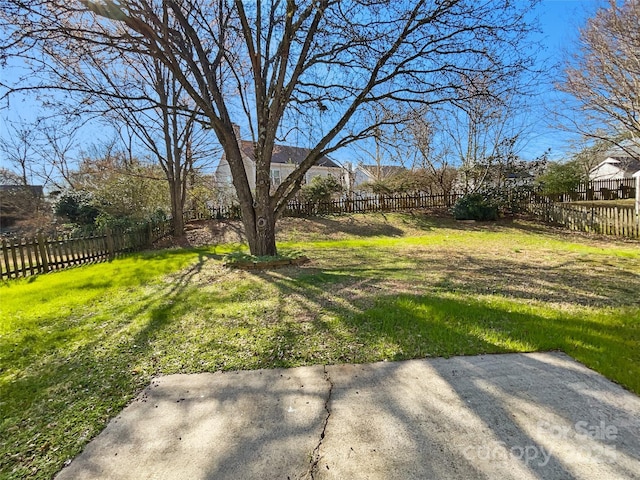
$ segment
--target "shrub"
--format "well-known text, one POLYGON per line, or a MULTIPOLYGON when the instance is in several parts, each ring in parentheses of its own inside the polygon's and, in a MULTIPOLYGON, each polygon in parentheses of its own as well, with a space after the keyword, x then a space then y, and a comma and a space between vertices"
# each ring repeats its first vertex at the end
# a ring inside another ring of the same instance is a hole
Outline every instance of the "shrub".
POLYGON ((95 226, 99 229, 108 228, 112 230, 116 230, 122 232, 129 232, 137 229, 149 223, 159 223, 168 220, 168 217, 162 209, 158 209, 152 214, 145 218, 140 218, 132 216, 116 216, 103 212, 98 215, 95 221, 95 226))
POLYGON ((100 212, 94 203, 94 198, 91 193, 84 191, 68 191, 60 196, 55 206, 55 214, 67 219, 71 222, 80 226, 93 225, 100 212))
POLYGON ((303 201, 316 203, 330 201, 333 194, 342 192, 343 188, 339 181, 331 175, 325 177, 321 176, 313 177, 310 183, 302 187, 300 191, 300 195, 303 201))
POLYGON ((574 192, 580 184, 586 179, 578 162, 574 161, 563 163, 550 163, 546 172, 537 179, 538 184, 542 187, 542 190, 545 195, 554 195, 574 192))
POLYGON ((494 202, 481 193, 473 193, 466 195, 457 201, 453 209, 454 218, 458 220, 477 220, 481 221, 490 220, 496 220, 498 217, 498 207, 494 202))
POLYGON ((487 187, 482 190, 482 194, 489 202, 497 207, 500 215, 514 215, 519 213, 526 212, 526 204, 530 202, 531 196, 534 190, 529 186, 502 186, 500 187, 487 187))

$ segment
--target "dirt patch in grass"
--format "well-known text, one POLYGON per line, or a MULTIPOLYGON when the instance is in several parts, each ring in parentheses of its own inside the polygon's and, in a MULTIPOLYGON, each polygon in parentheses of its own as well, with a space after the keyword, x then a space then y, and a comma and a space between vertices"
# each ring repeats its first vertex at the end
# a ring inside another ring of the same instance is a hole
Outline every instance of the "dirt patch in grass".
POLYGON ((182 248, 187 248, 211 245, 230 244, 239 244, 246 243, 246 239, 242 222, 229 220, 201 220, 189 222, 185 227, 185 234, 181 237, 175 237, 169 236, 160 240, 154 244, 154 249, 162 249, 179 247, 182 248))

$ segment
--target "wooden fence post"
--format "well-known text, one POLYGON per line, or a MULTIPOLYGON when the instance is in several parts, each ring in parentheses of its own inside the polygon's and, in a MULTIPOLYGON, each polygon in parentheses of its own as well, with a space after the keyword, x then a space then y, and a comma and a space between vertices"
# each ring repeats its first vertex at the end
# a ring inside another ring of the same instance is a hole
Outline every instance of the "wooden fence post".
POLYGON ((8 253, 8 249, 6 240, 2 238, 2 253, 4 261, 4 265, 7 278, 11 278, 11 271, 8 253))
POLYGON ((49 262, 46 245, 46 241, 41 232, 38 236, 38 250, 39 250, 42 263, 42 268, 44 273, 49 272, 49 262))
POLYGON ((107 252, 108 256, 110 259, 114 258, 115 254, 114 243, 112 234, 111 229, 107 227, 105 230, 106 242, 107 252))

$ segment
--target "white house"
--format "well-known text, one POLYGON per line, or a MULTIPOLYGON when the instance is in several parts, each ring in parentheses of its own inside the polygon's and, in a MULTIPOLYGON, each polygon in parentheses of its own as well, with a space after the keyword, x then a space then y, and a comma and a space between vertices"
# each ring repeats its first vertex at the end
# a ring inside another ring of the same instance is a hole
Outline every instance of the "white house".
MULTIPOLYGON (((270 171, 272 184, 276 188, 307 156, 311 149, 281 145, 275 145, 272 158, 270 171)), ((305 175, 305 182, 309 183, 315 176, 332 176, 343 182, 343 171, 342 167, 326 156, 322 156, 318 161, 305 175)), ((256 168, 254 150, 254 142, 240 139, 239 143, 243 161, 251 189, 255 189, 256 175, 256 168)), ((216 182, 219 187, 232 186, 232 179, 230 167, 224 153, 215 172, 216 182)))
POLYGON ((640 169, 640 159, 634 158, 627 156, 610 156, 588 172, 590 181, 607 180, 619 180, 632 178, 634 173, 640 169))

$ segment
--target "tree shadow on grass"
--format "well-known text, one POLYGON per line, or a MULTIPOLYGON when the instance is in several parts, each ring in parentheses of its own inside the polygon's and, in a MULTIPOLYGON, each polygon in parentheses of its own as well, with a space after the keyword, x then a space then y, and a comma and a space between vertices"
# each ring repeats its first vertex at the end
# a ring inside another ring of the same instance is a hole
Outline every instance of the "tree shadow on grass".
MULTIPOLYGON (((563 261, 553 264, 541 262, 536 258, 527 258, 526 254, 522 254, 522 260, 516 259, 501 258, 499 262, 494 259, 461 253, 449 253, 449 263, 439 263, 439 279, 432 284, 436 289, 471 294, 497 294, 509 298, 551 302, 591 307, 615 306, 640 306, 640 299, 634 292, 640 291, 640 276, 632 270, 624 270, 620 268, 602 268, 602 262, 590 262, 578 256, 566 256, 563 261)), ((428 257, 419 262, 425 266, 430 263, 428 257)))
MULTIPOLYGON (((339 345, 353 344, 367 346, 360 350, 340 351, 339 357, 330 361, 365 362, 383 358, 396 360, 429 356, 473 355, 488 353, 561 350, 636 392, 640 392, 640 351, 636 348, 640 343, 640 331, 633 327, 633 318, 638 309, 632 297, 620 313, 611 312, 592 317, 578 311, 572 313, 563 309, 547 309, 525 304, 507 297, 497 303, 494 296, 478 297, 476 289, 458 291, 457 298, 446 292, 418 295, 394 291, 393 285, 386 285, 371 277, 351 277, 323 272, 316 275, 302 273, 305 269, 290 269, 276 274, 267 272, 259 274, 279 288, 281 302, 300 298, 300 317, 311 319, 311 327, 299 336, 305 341, 324 336, 339 345)), ((279 328, 299 328, 291 322, 284 322, 279 328)), ((563 290, 556 292, 558 299, 569 294, 563 290)), ((580 303, 580 297, 575 294, 569 300, 580 303)), ((585 294, 585 306, 591 301, 585 294)))
MULTIPOLYGON (((343 275, 299 275, 300 270, 290 269, 279 273, 265 272, 256 275, 270 280, 282 294, 282 298, 304 294, 306 312, 322 312, 333 319, 323 320, 322 315, 306 322, 307 328, 301 329, 297 322, 283 322, 274 324, 259 346, 255 346, 256 367, 289 366, 303 364, 361 363, 385 359, 396 360, 430 357, 525 351, 569 350, 572 355, 593 361, 602 350, 617 350, 618 355, 628 354, 620 348, 626 338, 624 330, 610 329, 596 322, 575 317, 560 315, 551 319, 529 312, 512 312, 508 308, 470 299, 453 299, 440 295, 379 295, 374 306, 368 306, 363 298, 353 294, 376 286, 371 280, 354 279, 347 283, 343 275), (321 338, 330 346, 331 355, 315 358, 310 344, 321 338), (574 338, 581 340, 576 346, 570 342, 574 338), (360 349, 344 348, 359 344, 360 349), (326 295, 331 288, 331 299, 326 295)), ((492 396, 493 400, 469 407, 477 420, 505 447, 535 446, 538 439, 510 417, 510 393, 500 391, 503 385, 496 382, 492 390, 466 379, 451 381, 451 372, 440 370, 440 377, 450 383, 460 399, 467 399, 473 390, 477 396, 492 396)), ((543 389, 536 390, 534 378, 529 389, 514 393, 521 396, 521 401, 536 404, 546 413, 565 422, 584 420, 594 423, 606 403, 608 413, 613 411, 613 421, 628 418, 628 412, 622 408, 611 407, 603 393, 596 390, 597 406, 591 398, 589 404, 595 413, 579 419, 571 419, 571 412, 561 403, 550 402, 543 389)), ((429 445, 432 432, 426 427, 416 426, 416 418, 404 408, 403 399, 394 394, 380 404, 397 425, 404 426, 403 434, 412 446, 429 445)), ((544 479, 549 471, 561 479, 571 476, 571 465, 566 465, 561 458, 553 457, 543 469, 529 463, 523 464, 534 476, 544 479)), ((211 472, 218 472, 221 465, 237 467, 240 459, 235 456, 236 449, 229 449, 211 465, 211 472)), ((619 444, 619 453, 633 458, 638 441, 636 435, 619 444)), ((278 441, 270 430, 251 441, 255 448, 268 448, 268 443, 278 441)), ((342 387, 344 391, 367 388, 362 379, 342 387)), ((464 461, 454 446, 442 453, 464 461)), ((523 368, 536 369, 535 360, 521 359, 523 368)), ((210 344, 210 348, 229 348, 224 343, 210 344)), ((389 378, 394 377, 395 364, 390 364, 389 378)), ((583 401, 582 392, 576 390, 575 397, 583 401)), ((563 367, 556 367, 556 375, 561 377, 563 367)), ((624 466, 615 466, 616 471, 625 473, 624 466)), ((464 358, 457 361, 464 369, 464 358)), ((540 364, 540 371, 545 371, 546 366, 540 364)), ((233 354, 243 353, 238 348, 233 354)), ((598 383, 590 385, 597 390, 598 383)))
MULTIPOLYGON (((104 336, 96 335, 62 358, 52 354, 42 361, 35 362, 11 383, 2 385, 1 397, 15 399, 7 424, 24 432, 7 450, 13 466, 26 473, 35 466, 52 474, 60 468, 65 456, 47 454, 45 430, 55 412, 55 427, 73 433, 58 449, 71 457, 154 375, 161 373, 192 372, 223 369, 284 367, 309 364, 361 363, 385 359, 396 360, 437 356, 522 351, 561 350, 637 392, 640 360, 634 348, 639 343, 638 332, 615 322, 608 324, 570 314, 540 315, 533 309, 527 313, 510 311, 508 306, 496 306, 487 301, 471 299, 472 288, 456 300, 444 294, 419 295, 397 294, 384 280, 389 270, 365 268, 359 274, 351 275, 343 269, 287 268, 273 272, 247 273, 247 278, 254 276, 276 289, 277 298, 275 310, 241 312, 212 339, 198 340, 198 332, 187 332, 190 313, 198 309, 198 316, 207 320, 201 328, 216 327, 223 322, 216 310, 237 301, 272 294, 265 286, 235 294, 231 285, 228 292, 202 293, 200 277, 210 259, 219 260, 220 256, 203 251, 195 265, 173 276, 163 289, 144 295, 134 304, 115 308, 110 316, 118 323, 108 334, 119 335, 125 331, 122 342, 104 342, 104 336), (136 318, 144 319, 131 330, 127 322, 136 318), (181 364, 172 365, 164 356, 172 356, 181 364), (24 447, 30 441, 34 447, 24 447)), ((63 324, 59 333, 73 344, 79 333, 63 324)), ((508 270, 516 272, 521 264, 513 263, 508 270)), ((533 268, 520 279, 535 273, 533 268)))
MULTIPOLYGON (((62 461, 74 456, 131 398, 133 394, 147 384, 154 371, 140 371, 137 365, 142 364, 153 370, 153 338, 185 312, 195 294, 190 284, 193 278, 201 272, 204 263, 215 256, 202 250, 194 264, 173 277, 166 288, 142 294, 134 304, 111 304, 109 311, 96 316, 80 314, 65 320, 55 317, 38 319, 38 330, 25 335, 2 338, 0 346, 3 380, 0 384, 0 398, 11 400, 0 403, 0 415, 3 419, 2 437, 8 440, 2 444, 0 455, 4 458, 0 473, 9 476, 9 471, 15 478, 50 477, 62 467, 62 461), (129 322, 141 316, 147 316, 148 320, 139 330, 129 322), (9 376, 9 368, 16 371, 9 376)), ((136 270, 132 268, 131 277, 125 282, 133 286, 143 286, 145 282, 134 279, 136 270)), ((120 285, 125 281, 118 277, 116 284, 120 285)))
MULTIPOLYGON (((361 350, 342 350, 326 363, 364 363, 383 359, 404 360, 417 358, 536 351, 563 351, 574 358, 635 392, 640 392, 640 351, 636 348, 640 341, 640 332, 615 323, 609 323, 560 312, 552 316, 536 314, 535 310, 523 312, 513 311, 508 305, 498 306, 488 302, 471 298, 454 299, 443 295, 404 295, 379 295, 373 307, 368 308, 357 301, 349 305, 338 306, 323 302, 322 295, 314 297, 314 304, 334 314, 338 323, 347 327, 347 332, 341 329, 323 329, 322 335, 343 337, 326 340, 340 343, 345 339, 352 345, 361 345, 361 350)), ((617 453, 636 460, 640 438, 633 430, 629 410, 617 406, 617 394, 611 395, 611 387, 603 380, 583 375, 584 382, 569 386, 569 395, 591 408, 580 418, 560 400, 549 401, 549 394, 555 399, 557 394, 535 386, 536 378, 531 378, 531 388, 515 394, 521 395, 521 401, 536 405, 550 418, 559 418, 573 426, 577 421, 585 421, 590 425, 599 425, 602 415, 613 415, 606 421, 613 422, 621 428, 620 441, 616 443, 617 453)), ((474 408, 474 412, 495 434, 498 440, 508 446, 536 445, 537 440, 511 419, 509 425, 495 425, 496 414, 509 420, 507 402, 512 399, 495 394, 504 386, 497 384, 492 394, 497 395, 494 402, 487 402, 474 408)), ((563 377, 563 366, 547 367, 535 359, 517 357, 526 369, 545 371, 552 367, 555 377, 563 377)), ((554 472, 563 478, 568 476, 572 465, 564 465, 562 459, 553 458, 546 472, 554 472)), ((286 296, 308 290, 295 282, 275 280, 286 296)), ((463 399, 474 388, 479 396, 489 394, 484 387, 467 382, 466 390, 457 390, 463 399)), ((621 464, 613 469, 623 473, 627 467, 621 464)), ((545 478, 545 469, 534 472, 545 478)), ((289 346, 292 351, 301 348, 294 344, 289 346)), ((294 341, 305 342, 304 336, 300 336, 294 341)))

